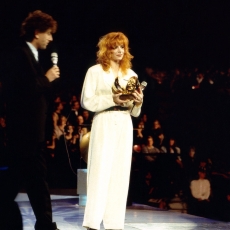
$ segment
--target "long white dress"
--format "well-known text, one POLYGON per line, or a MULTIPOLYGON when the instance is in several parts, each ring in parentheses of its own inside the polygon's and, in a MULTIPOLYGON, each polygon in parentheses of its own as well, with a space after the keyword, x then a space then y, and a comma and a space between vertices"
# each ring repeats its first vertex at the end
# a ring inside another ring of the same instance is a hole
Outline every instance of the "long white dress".
MULTIPOLYGON (((132 110, 132 116, 139 116, 141 108, 136 106, 132 109, 133 105, 132 101, 127 103, 124 107, 129 107, 129 111, 103 111, 106 109, 115 105, 112 96, 112 86, 115 79, 111 69, 107 73, 103 70, 100 63, 88 69, 84 82, 81 97, 81 106, 86 109, 95 112, 92 125, 89 146, 88 157, 87 192, 87 200, 84 217, 83 226, 95 229, 100 229, 100 225, 103 220, 105 229, 124 229, 124 224, 125 214, 130 172, 132 150, 133 134, 133 127, 130 112, 132 110)), ((124 77, 120 71, 118 75, 120 80, 126 80, 133 76, 137 76, 135 72, 129 69, 124 77)))

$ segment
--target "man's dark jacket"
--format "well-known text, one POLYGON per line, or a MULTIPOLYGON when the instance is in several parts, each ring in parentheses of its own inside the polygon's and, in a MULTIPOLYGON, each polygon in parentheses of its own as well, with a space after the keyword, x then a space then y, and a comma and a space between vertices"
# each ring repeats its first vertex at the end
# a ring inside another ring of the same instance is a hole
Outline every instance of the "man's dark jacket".
POLYGON ((5 84, 4 86, 7 100, 6 106, 7 116, 7 122, 9 142, 10 145, 16 145, 20 150, 21 154, 26 155, 34 151, 35 146, 36 147, 45 140, 45 129, 49 95, 52 89, 52 85, 44 74, 43 70, 40 65, 36 60, 31 50, 25 41, 10 54, 8 61, 8 67, 7 74, 5 78, 5 84))

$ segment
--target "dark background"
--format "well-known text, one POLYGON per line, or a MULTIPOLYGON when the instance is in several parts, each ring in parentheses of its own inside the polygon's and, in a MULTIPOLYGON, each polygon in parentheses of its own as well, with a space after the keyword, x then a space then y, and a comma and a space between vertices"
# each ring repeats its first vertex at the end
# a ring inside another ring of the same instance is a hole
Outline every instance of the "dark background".
MULTIPOLYGON (((142 74, 145 67, 150 65, 156 68, 168 70, 177 67, 182 68, 191 68, 198 67, 203 69, 210 68, 225 69, 229 67, 230 55, 230 1, 226 0, 129 0, 112 1, 108 0, 63 0, 59 1, 43 0, 23 0, 17 1, 5 0, 0 2, 0 64, 4 62, 9 47, 13 47, 19 37, 21 22, 27 17, 28 13, 38 9, 52 15, 58 23, 58 30, 54 37, 54 41, 43 54, 50 61, 50 54, 54 49, 59 55, 59 64, 61 71, 61 80, 67 85, 73 82, 78 85, 80 91, 87 68, 95 63, 98 39, 109 32, 116 31, 124 32, 128 37, 130 41, 131 54, 134 54, 133 68, 138 75, 142 74)), ((181 111, 179 115, 185 120, 186 125, 181 124, 180 136, 184 137, 185 132, 189 139, 191 134, 196 141, 209 147, 208 151, 214 148, 228 154, 229 147, 230 123, 229 97, 217 97, 214 108, 211 102, 207 110, 203 109, 201 114, 195 112, 191 116, 189 104, 191 101, 195 107, 196 102, 193 97, 181 111), (188 126, 186 122, 192 118, 201 126, 194 126, 191 121, 188 126)), ((181 120, 179 116, 175 116, 171 122, 176 126, 181 120)))
POLYGON ((230 36, 229 30, 230 26, 230 1, 224 0, 148 0, 119 0, 115 1, 105 0, 71 0, 61 1, 41 0, 39 1, 35 0, 7 1, 5 0, 0 2, 0 26, 1 58, 4 58, 4 52, 8 46, 12 45, 18 37, 20 25, 29 12, 39 9, 52 15, 58 22, 58 30, 54 38, 53 47, 59 51, 59 63, 64 78, 75 78, 81 82, 85 74, 86 69, 95 62, 97 49, 96 45, 100 37, 105 34, 112 31, 122 31, 127 35, 130 41, 131 52, 135 57, 133 61, 133 69, 140 72, 146 65, 153 64, 157 67, 165 68, 182 67, 192 67, 197 66, 208 67, 212 66, 225 67, 229 66, 230 36))

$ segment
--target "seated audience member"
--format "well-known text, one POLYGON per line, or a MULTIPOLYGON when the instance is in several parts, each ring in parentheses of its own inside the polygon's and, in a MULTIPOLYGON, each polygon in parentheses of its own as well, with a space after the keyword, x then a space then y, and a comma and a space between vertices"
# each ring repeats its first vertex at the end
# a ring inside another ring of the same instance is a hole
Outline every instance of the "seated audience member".
POLYGON ((160 134, 159 132, 158 138, 158 142, 159 140, 158 145, 155 146, 160 150, 161 153, 167 153, 167 150, 165 146, 164 139, 165 141, 165 137, 162 131, 160 134))
POLYGON ((75 132, 74 126, 70 125, 67 125, 65 129, 65 137, 66 147, 68 152, 68 156, 70 160, 71 165, 70 166, 75 169, 74 170, 76 173, 77 168, 79 168, 80 152, 79 143, 79 139, 80 135, 79 134, 75 132))
POLYGON ((63 160, 56 160, 59 159, 59 155, 62 155, 63 150, 65 149, 64 144, 65 135, 66 123, 67 120, 65 116, 61 115, 60 115, 59 119, 58 119, 56 127, 54 129, 53 134, 51 139, 47 141, 47 153, 49 157, 48 160, 50 161, 48 161, 50 168, 48 174, 49 176, 47 177, 51 177, 51 186, 55 186, 58 185, 57 178, 58 177, 54 176, 58 174, 59 163, 63 160))
POLYGON ((67 141, 71 140, 73 136, 74 128, 74 126, 70 125, 66 125, 65 128, 65 137, 67 141))
POLYGON ((54 134, 57 140, 59 140, 61 136, 63 136, 65 134, 65 130, 67 118, 65 116, 61 115, 58 120, 57 123, 56 127, 54 129, 54 134))
MULTIPOLYGON (((155 120, 154 122, 153 133, 154 145, 158 150, 159 148, 160 153, 166 153, 167 151, 166 152, 165 142, 165 138, 162 130, 161 127, 159 120, 155 120)), ((163 180, 168 180, 168 178, 167 174, 169 171, 167 155, 163 154, 163 155, 161 154, 158 158, 157 156, 155 167, 155 171, 158 170, 159 170, 164 174, 163 178, 164 178, 163 180), (167 176, 167 179, 166 178, 167 176)))
POLYGON ((46 127, 46 140, 50 143, 47 145, 51 145, 53 136, 54 128, 57 124, 57 122, 60 116, 63 115, 64 115, 64 106, 62 101, 60 95, 57 94, 54 98, 52 104, 47 112, 46 127))
POLYGON ((77 118, 77 122, 76 126, 75 126, 78 133, 81 134, 81 130, 84 124, 84 119, 82 115, 78 115, 77 118))
POLYGON ((83 110, 82 115, 84 120, 84 124, 91 124, 92 123, 92 119, 89 111, 87 110, 83 110))
POLYGON ((185 173, 186 179, 188 183, 189 183, 197 177, 197 172, 199 165, 199 163, 197 159, 196 148, 193 146, 192 145, 189 149, 188 154, 183 158, 183 162, 185 173))
POLYGON ((142 145, 143 144, 144 136, 144 122, 142 121, 141 120, 138 124, 138 126, 135 130, 134 128, 134 132, 133 136, 134 140, 133 139, 134 144, 138 145, 142 145))
POLYGON ((62 114, 62 111, 64 107, 63 106, 62 102, 56 102, 54 105, 54 110, 52 114, 53 125, 54 129, 57 125, 57 121, 58 123, 59 118, 62 114))
POLYGON ((141 117, 141 121, 143 122, 145 126, 148 124, 148 117, 146 113, 144 113, 141 117))
POLYGON ((77 118, 77 124, 79 125, 83 125, 84 123, 84 117, 82 115, 78 115, 77 118))
POLYGON ((77 118, 79 115, 80 105, 79 101, 73 101, 71 105, 71 109, 68 115, 68 123, 75 126, 77 125, 77 118))
POLYGON ((208 157, 204 157, 204 156, 200 158, 199 161, 199 166, 197 167, 201 168, 205 168, 206 170, 206 178, 209 179, 210 179, 210 177, 212 170, 212 162, 210 158, 208 157))
POLYGON ((57 188, 74 188, 76 185, 76 178, 72 170, 76 173, 77 168, 76 164, 77 162, 76 155, 71 151, 70 150, 69 146, 70 142, 73 137, 73 132, 74 128, 70 125, 66 125, 67 118, 65 116, 61 116, 56 127, 54 131, 55 139, 54 163, 54 173, 55 177, 54 179, 53 186, 57 188))
POLYGON ((180 194, 181 192, 184 188, 184 184, 185 180, 184 176, 183 167, 181 156, 181 152, 180 148, 176 145, 176 142, 174 138, 172 136, 169 140, 168 146, 167 146, 166 150, 168 154, 168 161, 170 162, 168 166, 170 171, 174 193, 175 194, 180 194))
POLYGON ((46 142, 46 150, 48 159, 53 158, 54 158, 55 154, 56 142, 56 135, 53 133, 52 137, 48 140, 46 142))
POLYGON ((182 165, 181 150, 176 144, 175 138, 171 137, 169 140, 169 141, 168 145, 166 149, 167 149, 167 153, 172 154, 175 156, 175 160, 181 167, 182 165))
POLYGON ((154 120, 152 129, 149 131, 151 136, 154 138, 156 146, 158 146, 160 141, 159 138, 159 136, 162 132, 163 134, 163 131, 160 123, 159 120, 154 120))
POLYGON ((77 95, 73 94, 70 99, 69 102, 70 106, 72 106, 74 102, 79 101, 77 95))
POLYGON ((149 123, 148 117, 146 113, 143 113, 140 119, 140 122, 138 122, 142 124, 142 132, 145 137, 148 135, 151 135, 151 129, 150 131, 151 127, 151 123, 149 123))
POLYGON ((162 183, 157 179, 153 176, 155 175, 148 171, 143 175, 145 176, 140 183, 141 186, 139 186, 139 197, 138 201, 144 204, 146 204, 163 209, 166 209, 167 207, 168 197, 168 193, 169 189, 166 189, 166 185, 162 186, 162 183))
MULTIPOLYGON (((73 104, 75 101, 79 101, 78 97, 76 97, 78 96, 71 93, 69 95, 69 92, 64 92, 64 97, 66 98, 65 109, 65 114, 68 118, 68 115, 71 110, 71 108, 73 104)), ((68 87, 68 91, 70 90, 68 87)))
POLYGON ((80 134, 78 132, 77 133, 75 129, 73 129, 74 131, 73 130, 71 139, 68 140, 68 146, 70 150, 70 151, 74 153, 75 152, 79 153, 80 149, 79 151, 79 144, 80 134))
POLYGON ((53 102, 56 103, 62 102, 61 97, 60 95, 56 95, 54 98, 53 102))
MULTIPOLYGON (((142 146, 142 153, 146 154, 146 155, 150 153, 150 154, 152 153, 153 154, 160 153, 160 150, 154 146, 154 140, 152 136, 148 136, 147 139, 146 143, 142 146)), ((151 155, 153 156, 145 156, 145 158, 148 162, 152 162, 156 160, 157 156, 155 155, 151 155)))
POLYGON ((210 205, 209 204, 209 199, 211 191, 211 186, 209 180, 206 179, 206 169, 204 168, 200 168, 198 173, 199 177, 199 179, 197 180, 192 180, 190 185, 191 195, 190 199, 188 203, 188 209, 190 214, 192 214, 200 216, 208 217, 209 209, 210 205))

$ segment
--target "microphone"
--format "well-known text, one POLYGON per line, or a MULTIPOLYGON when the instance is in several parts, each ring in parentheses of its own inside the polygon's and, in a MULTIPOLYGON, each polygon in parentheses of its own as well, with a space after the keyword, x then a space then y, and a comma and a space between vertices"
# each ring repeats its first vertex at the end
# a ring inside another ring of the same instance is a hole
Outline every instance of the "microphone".
MULTIPOLYGON (((133 95, 122 95, 121 94, 120 99, 124 100, 129 99, 131 100, 134 99, 133 95)), ((147 85, 147 82, 144 81, 143 80, 139 86, 141 89, 143 91, 147 85)))
POLYGON ((140 85, 140 87, 142 90, 143 91, 147 85, 147 82, 143 81, 142 81, 140 85))
POLYGON ((52 52, 51 55, 51 60, 53 64, 53 65, 57 65, 58 61, 58 54, 56 52, 52 52))
MULTIPOLYGON (((142 81, 139 87, 140 87, 142 91, 144 90, 147 85, 147 82, 143 81, 142 81)), ((133 106, 130 112, 131 113, 132 112, 135 105, 135 102, 133 102, 133 106)))

